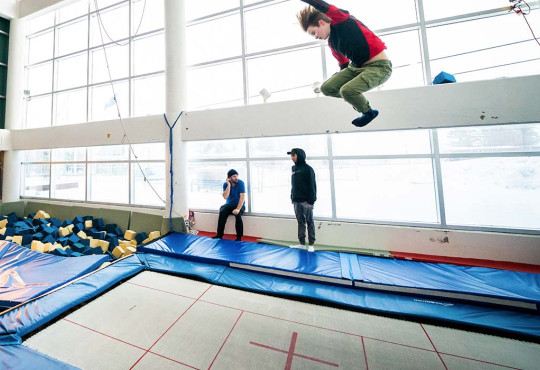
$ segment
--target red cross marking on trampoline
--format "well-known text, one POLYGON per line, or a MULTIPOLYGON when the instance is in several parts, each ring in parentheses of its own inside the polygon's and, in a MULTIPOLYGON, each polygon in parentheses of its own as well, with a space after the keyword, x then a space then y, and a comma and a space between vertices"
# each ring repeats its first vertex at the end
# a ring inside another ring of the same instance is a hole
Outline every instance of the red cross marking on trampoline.
POLYGON ((285 370, 290 370, 291 368, 293 359, 295 356, 301 358, 309 360, 328 365, 334 367, 339 367, 339 365, 334 363, 299 354, 294 352, 298 335, 298 332, 293 332, 290 345, 288 351, 282 350, 277 348, 262 344, 251 341, 249 343, 257 346, 268 349, 287 354, 287 359, 286 363, 285 370))

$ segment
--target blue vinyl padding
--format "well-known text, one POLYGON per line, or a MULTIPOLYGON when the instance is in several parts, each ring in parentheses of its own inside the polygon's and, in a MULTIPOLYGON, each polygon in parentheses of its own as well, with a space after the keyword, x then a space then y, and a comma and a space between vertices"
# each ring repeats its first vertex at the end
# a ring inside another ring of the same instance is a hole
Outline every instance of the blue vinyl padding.
POLYGON ((38 296, 96 269, 110 258, 106 255, 98 255, 84 256, 77 258, 66 258, 37 252, 8 241, 0 241, 0 307, 12 307, 38 296))
POLYGON ((304 251, 251 242, 239 242, 223 239, 213 239, 189 234, 177 233, 171 233, 163 238, 139 248, 138 251, 146 253, 159 254, 169 256, 176 256, 194 261, 221 264, 228 266, 231 262, 261 267, 268 267, 279 270, 340 279, 342 278, 339 253, 327 252, 308 253, 304 251))
POLYGON ((35 330, 73 307, 94 297, 120 281, 124 279, 132 276, 143 270, 144 266, 133 256, 120 260, 104 268, 94 272, 73 283, 37 299, 26 303, 5 313, 0 316, 0 337, 5 336, 15 335, 14 340, 18 337, 21 337, 35 330))
POLYGON ((536 303, 540 303, 540 274, 494 269, 490 268, 444 264, 380 258, 357 255, 359 264, 362 268, 362 276, 364 282, 387 285, 412 287, 422 289, 427 289, 469 293, 483 296, 500 297, 536 303))
POLYGON ((428 299, 405 295, 391 294, 370 290, 344 286, 328 285, 321 283, 294 279, 193 261, 187 261, 173 257, 147 254, 138 256, 150 270, 193 276, 198 276, 212 283, 253 291, 300 297, 306 297, 372 311, 416 317, 433 319, 505 331, 511 333, 517 333, 529 336, 540 337, 540 315, 462 303, 428 299))
POLYGON ((63 362, 56 360, 22 345, 14 345, 12 346, 0 346, 0 369, 32 370, 40 369, 55 370, 66 370, 79 369, 74 367, 63 362))
POLYGON ((345 253, 323 252, 312 253, 302 250, 249 242, 235 242, 230 240, 216 239, 181 233, 172 233, 139 249, 139 251, 151 254, 157 254, 200 262, 221 264, 227 266, 234 263, 336 279, 356 281, 385 286, 422 289, 429 295, 430 290, 492 297, 540 304, 540 274, 484 268, 391 259, 345 253))

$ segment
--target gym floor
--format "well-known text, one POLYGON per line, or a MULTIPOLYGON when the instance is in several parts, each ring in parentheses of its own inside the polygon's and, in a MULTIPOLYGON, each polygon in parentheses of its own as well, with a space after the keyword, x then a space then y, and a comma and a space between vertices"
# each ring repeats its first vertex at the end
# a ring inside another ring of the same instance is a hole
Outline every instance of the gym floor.
POLYGON ((127 281, 26 339, 24 345, 54 358, 83 369, 333 369, 500 369, 504 368, 537 369, 540 363, 540 344, 385 317, 237 290, 174 276, 145 271, 127 281))

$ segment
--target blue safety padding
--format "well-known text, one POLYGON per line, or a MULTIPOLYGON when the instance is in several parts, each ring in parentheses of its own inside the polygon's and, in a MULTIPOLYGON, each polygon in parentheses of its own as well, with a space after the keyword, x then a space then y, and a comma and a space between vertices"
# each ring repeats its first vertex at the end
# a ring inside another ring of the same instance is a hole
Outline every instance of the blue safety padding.
POLYGON ((341 279, 342 275, 339 253, 331 252, 323 252, 311 253, 304 250, 285 248, 266 244, 247 242, 238 242, 222 239, 214 239, 181 233, 173 233, 137 249, 141 252, 175 257, 201 262, 221 264, 227 266, 231 263, 235 263, 319 276, 341 279))
POLYGON ((307 279, 312 275, 364 282, 374 284, 371 288, 376 289, 379 284, 382 289, 386 286, 421 289, 425 290, 427 296, 432 292, 435 297, 440 292, 462 293, 474 296, 485 296, 540 304, 540 274, 483 268, 391 259, 345 253, 319 252, 312 253, 302 250, 249 242, 237 242, 229 240, 214 239, 179 233, 172 233, 154 242, 148 244, 138 250, 151 254, 157 254, 200 262, 228 265, 235 263, 305 274, 307 279))
POLYGON ((0 346, 0 369, 32 370, 39 369, 69 370, 78 368, 44 355, 23 345, 15 345, 13 346, 0 346))
POLYGON ((203 263, 192 261, 186 262, 173 257, 161 256, 146 256, 150 270, 173 273, 183 275, 194 275, 203 278, 212 283, 243 289, 260 292, 291 296, 311 298, 377 312, 432 319, 470 325, 513 333, 536 337, 540 337, 540 316, 521 312, 438 300, 421 298, 407 295, 393 294, 344 286, 326 285, 322 283, 293 279, 228 267, 219 272, 215 270, 210 274, 211 266, 203 263))
POLYGON ((356 255, 352 254, 344 253, 339 253, 340 260, 341 264, 342 276, 344 279, 355 280, 359 280, 359 281, 363 280, 363 277, 361 269, 357 259, 356 260, 356 255))
POLYGON ((495 269, 480 267, 462 266, 438 263, 434 263, 378 258, 357 255, 363 274, 363 281, 377 284, 433 290, 466 293, 484 296, 499 297, 529 302, 540 303, 540 274, 495 269))
POLYGON ((212 282, 216 282, 227 267, 223 265, 210 264, 185 260, 159 255, 137 253, 136 255, 143 264, 151 271, 163 272, 167 273, 172 272, 188 276, 194 276, 202 278, 212 282))
POLYGON ((11 307, 38 296, 96 269, 110 258, 106 255, 97 255, 74 258, 67 258, 36 252, 11 242, 0 241, 0 307, 11 307))
POLYGON ((21 337, 35 330, 73 307, 94 297, 120 281, 136 274, 145 268, 134 255, 130 257, 120 260, 106 267, 96 271, 68 285, 39 298, 24 304, 7 312, 0 316, 0 336, 15 334, 21 337))

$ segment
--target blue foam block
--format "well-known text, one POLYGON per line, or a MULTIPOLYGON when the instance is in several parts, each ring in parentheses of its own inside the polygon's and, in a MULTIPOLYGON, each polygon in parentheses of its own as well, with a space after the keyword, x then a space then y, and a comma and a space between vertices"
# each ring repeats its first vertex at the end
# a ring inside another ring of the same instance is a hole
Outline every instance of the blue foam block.
POLYGON ((62 221, 60 219, 54 218, 50 218, 50 220, 49 220, 52 226, 59 227, 62 225, 62 221))
POLYGON ((56 238, 51 235, 46 235, 41 241, 44 243, 50 243, 54 244, 56 240, 56 238))
POLYGON ((91 220, 93 220, 93 216, 85 216, 83 217, 84 221, 91 220))
POLYGON ((116 232, 117 224, 109 224, 105 225, 105 230, 108 234, 116 232))
POLYGON ((72 224, 72 220, 68 219, 65 219, 65 220, 62 224, 61 226, 63 227, 67 227, 68 225, 72 224))
POLYGON ((98 228, 101 229, 105 227, 105 226, 104 222, 102 218, 97 218, 93 220, 93 226, 98 228))
POLYGON ((17 215, 13 212, 7 215, 8 222, 17 222, 18 220, 17 215))
POLYGON ((436 84, 455 83, 456 81, 455 77, 452 75, 443 71, 444 72, 439 73, 434 79, 433 82, 434 86, 436 84))
POLYGON ((22 235, 22 244, 31 244, 31 243, 33 239, 33 235, 29 234, 25 234, 27 235, 22 235))
POLYGON ((5 232, 5 236, 14 236, 16 232, 16 229, 12 227, 7 227, 5 232))
POLYGON ((148 238, 148 234, 145 232, 141 232, 136 234, 135 239, 136 240, 138 245, 142 243, 144 240, 148 238))
POLYGON ((82 217, 78 216, 74 218, 72 223, 74 224, 83 223, 84 223, 84 219, 82 217))

